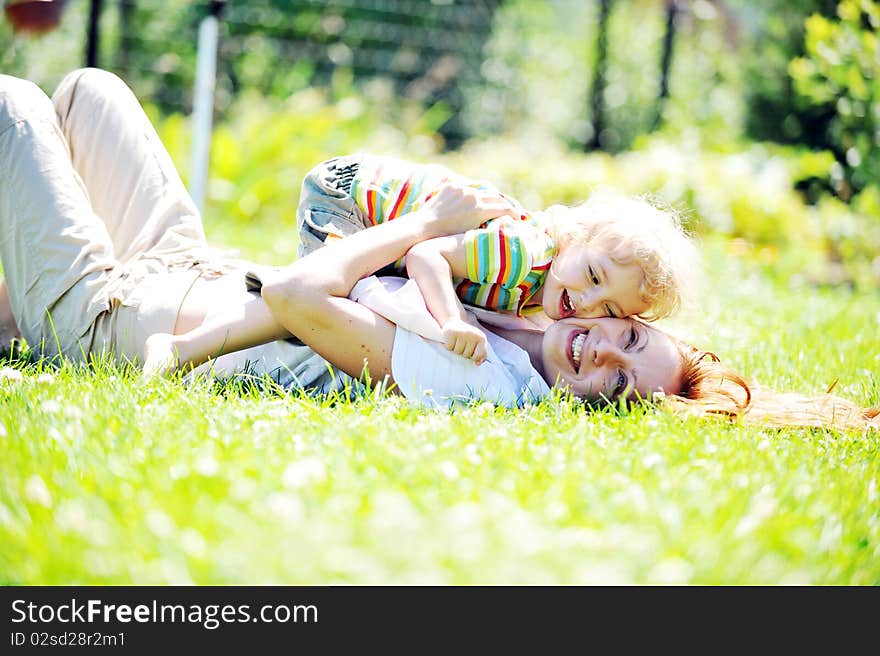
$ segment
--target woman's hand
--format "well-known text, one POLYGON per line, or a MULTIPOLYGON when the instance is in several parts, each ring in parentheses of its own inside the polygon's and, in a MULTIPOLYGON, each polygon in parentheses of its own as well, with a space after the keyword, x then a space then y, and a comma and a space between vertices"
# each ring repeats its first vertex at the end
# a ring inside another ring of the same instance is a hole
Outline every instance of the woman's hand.
POLYGON ((499 193, 494 193, 468 186, 445 183, 427 201, 421 209, 425 219, 431 223, 432 232, 439 236, 459 234, 475 228, 489 220, 510 213, 512 209, 512 204, 499 193))

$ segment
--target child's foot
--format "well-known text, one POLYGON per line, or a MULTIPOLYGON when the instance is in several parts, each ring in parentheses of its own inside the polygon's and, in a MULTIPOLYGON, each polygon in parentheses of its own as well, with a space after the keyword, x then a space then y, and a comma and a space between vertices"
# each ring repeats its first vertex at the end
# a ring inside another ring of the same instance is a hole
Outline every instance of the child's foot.
POLYGON ((154 378, 172 373, 179 367, 179 361, 177 349, 174 344, 175 335, 163 333, 156 333, 147 338, 144 348, 144 362, 142 376, 146 378, 154 378))

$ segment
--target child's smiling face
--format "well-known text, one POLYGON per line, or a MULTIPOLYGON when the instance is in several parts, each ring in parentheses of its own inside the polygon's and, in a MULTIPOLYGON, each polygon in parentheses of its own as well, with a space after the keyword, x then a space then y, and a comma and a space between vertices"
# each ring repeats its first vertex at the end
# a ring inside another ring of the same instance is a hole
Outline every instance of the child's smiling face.
POLYGON ((624 264, 612 259, 606 250, 600 247, 580 244, 561 247, 552 262, 542 289, 541 301, 546 315, 555 320, 575 316, 580 318, 623 317, 636 316, 648 310, 651 305, 641 297, 640 289, 644 280, 644 274, 640 266, 634 261, 624 264))

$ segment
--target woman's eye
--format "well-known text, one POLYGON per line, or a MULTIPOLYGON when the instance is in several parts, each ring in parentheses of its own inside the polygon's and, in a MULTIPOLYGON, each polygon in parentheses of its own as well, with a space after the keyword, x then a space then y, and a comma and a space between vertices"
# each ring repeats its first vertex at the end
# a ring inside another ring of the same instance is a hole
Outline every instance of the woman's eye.
POLYGON ((617 385, 615 389, 615 396, 619 396, 624 391, 626 387, 627 381, 626 375, 622 372, 620 372, 617 382, 617 385))
POLYGON ((630 328, 630 336, 627 344, 627 348, 631 347, 635 344, 637 340, 637 336, 636 332, 634 328, 630 328))
POLYGON ((599 280, 594 271, 591 265, 588 269, 589 276, 594 285, 598 285, 599 284, 599 280))
POLYGON ((617 318, 615 313, 613 311, 610 306, 606 304, 605 307, 606 313, 608 317, 613 318, 617 318))

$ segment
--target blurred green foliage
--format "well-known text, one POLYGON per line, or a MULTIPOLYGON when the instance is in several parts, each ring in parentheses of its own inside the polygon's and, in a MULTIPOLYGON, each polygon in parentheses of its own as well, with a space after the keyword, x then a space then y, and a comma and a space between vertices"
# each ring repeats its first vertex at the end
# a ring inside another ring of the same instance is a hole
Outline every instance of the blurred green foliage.
MULTIPOLYGON (((487 46, 481 83, 467 90, 469 103, 465 105, 465 121, 473 134, 519 132, 540 138, 551 134, 577 149, 594 137, 594 117, 590 115, 588 96, 595 62, 599 3, 576 0, 553 0, 537 3, 526 0, 509 0, 496 12, 493 33, 487 46)), ((607 84, 603 99, 606 110, 606 131, 602 140, 603 149, 616 153, 629 148, 639 135, 652 129, 659 90, 659 71, 665 16, 665 3, 654 0, 614 1, 609 19, 607 84)), ((737 131, 742 103, 732 91, 738 79, 737 63, 725 41, 726 19, 708 3, 703 2, 678 15, 670 101, 664 111, 667 126, 675 130, 710 128, 726 134, 737 131)))
POLYGON ((530 207, 545 207, 553 203, 575 204, 586 199, 595 190, 606 185, 632 194, 650 196, 680 213, 687 227, 698 236, 721 235, 733 240, 731 251, 776 268, 795 284, 807 282, 826 284, 843 283, 874 289, 880 281, 880 226, 876 220, 877 196, 872 194, 873 206, 866 202, 849 205, 832 196, 825 196, 817 205, 808 204, 796 189, 797 181, 827 170, 835 162, 831 153, 806 153, 787 146, 751 143, 724 152, 707 148, 697 139, 673 139, 664 135, 642 136, 629 151, 613 156, 606 153, 581 154, 548 142, 521 142, 508 138, 477 141, 458 152, 445 155, 444 164, 469 175, 489 178, 530 207))
MULTIPOLYGON (((330 157, 361 151, 390 154, 421 161, 437 161, 465 175, 490 180, 534 210, 557 203, 577 204, 601 187, 609 186, 633 194, 646 194, 681 212, 688 228, 699 236, 721 235, 733 240, 732 252, 780 269, 795 282, 846 283, 872 289, 880 279, 880 227, 876 220, 880 199, 874 190, 863 192, 853 205, 828 194, 815 204, 805 203, 796 181, 820 175, 835 163, 830 152, 805 152, 790 146, 752 143, 723 151, 707 148, 697 139, 676 139, 663 135, 641 137, 630 151, 616 155, 598 152, 586 154, 566 148, 556 140, 505 136, 471 141, 458 151, 441 153, 442 140, 435 131, 444 116, 423 111, 418 104, 398 107, 391 116, 386 106, 369 101, 344 80, 336 82, 336 92, 306 89, 283 102, 245 95, 231 108, 229 120, 216 128, 212 145, 211 169, 205 221, 209 233, 221 238, 247 225, 272 234, 272 239, 257 238, 274 250, 276 262, 295 255, 295 214, 302 178, 311 167, 330 157)), ((185 176, 190 146, 188 120, 179 114, 157 120, 159 132, 185 176)))
MULTIPOLYGON (((383 153, 406 153, 409 158, 423 159, 437 153, 444 143, 437 130, 449 115, 441 105, 426 108, 414 101, 388 102, 393 93, 390 89, 367 96, 357 91, 350 72, 339 68, 327 88, 308 87, 282 101, 253 92, 243 93, 229 109, 226 119, 215 127, 212 142, 205 220, 209 232, 226 223, 237 226, 255 222, 268 230, 289 229, 293 247, 289 249, 283 236, 273 231, 273 247, 286 254, 295 251, 295 215, 302 179, 313 166, 330 157, 360 151, 383 153)), ((180 114, 163 117, 154 105, 146 108, 186 182, 190 161, 191 133, 188 118, 180 114)))
MULTIPOLYGON (((323 158, 356 151, 385 152, 417 160, 440 159, 458 170, 491 179, 532 206, 583 200, 595 186, 612 185, 636 193, 652 193, 686 211, 696 232, 738 239, 735 248, 772 262, 784 259, 797 279, 876 285, 880 275, 880 150, 878 142, 880 63, 877 47, 877 3, 866 0, 694 0, 679 3, 675 26, 669 100, 657 101, 667 3, 662 0, 617 0, 611 4, 602 148, 609 153, 578 153, 594 137, 589 95, 596 55, 598 3, 575 0, 428 3, 384 2, 230 2, 222 27, 216 99, 217 118, 206 220, 214 235, 225 225, 292 226, 302 175, 323 158), (443 59, 455 36, 483 58, 477 77, 443 59), (492 30, 471 39, 476 23, 490 16, 492 30), (451 103, 436 92, 452 85, 463 96, 451 103), (457 152, 443 153, 463 135, 471 137, 457 152), (449 16, 467 19, 457 31, 449 16), (459 134, 450 141, 451 120, 459 134), (424 11, 423 21, 405 21, 424 11), (447 3, 459 13, 443 14, 447 3)), ((148 103, 185 177, 189 167, 189 107, 195 64, 195 32, 206 3, 127 0, 106 5, 102 20, 101 63, 118 72, 148 103)), ((87 1, 70 1, 61 30, 35 40, 11 35, 8 24, 0 24, 0 70, 38 80, 48 92, 83 51, 87 1)), ((281 244, 278 257, 291 251, 281 244)))
POLYGON ((880 23, 880 8, 872 0, 843 0, 837 7, 838 20, 832 20, 816 13, 806 20, 806 55, 792 60, 789 70, 797 91, 810 105, 830 105, 834 109, 825 136, 828 147, 835 153, 839 165, 832 169, 832 179, 836 193, 845 200, 869 187, 873 189, 872 195, 876 196, 880 179, 880 44, 877 33, 880 23))
MULTIPOLYGON (((805 20, 812 15, 834 16, 837 0, 769 0, 760 4, 760 8, 750 7, 748 2, 742 2, 743 10, 748 12, 744 21, 749 49, 744 51, 743 63, 744 75, 743 91, 747 104, 744 127, 746 136, 758 140, 801 145, 817 149, 825 148, 827 143, 824 135, 833 112, 831 102, 811 102, 797 93, 789 71, 791 60, 806 55, 805 32, 805 20)), ((815 188, 814 199, 822 190, 822 184, 815 188)))

